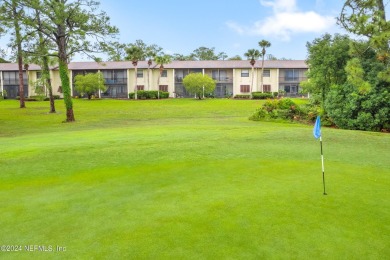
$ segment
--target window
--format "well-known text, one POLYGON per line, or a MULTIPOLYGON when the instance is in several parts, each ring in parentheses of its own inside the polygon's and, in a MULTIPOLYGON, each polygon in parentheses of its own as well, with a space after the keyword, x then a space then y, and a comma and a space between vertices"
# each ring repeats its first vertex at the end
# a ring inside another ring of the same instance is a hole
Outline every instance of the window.
POLYGON ((241 77, 249 77, 249 70, 246 69, 244 70, 245 69, 241 70, 241 77))
POLYGON ((57 90, 57 92, 62 93, 62 86, 59 86, 57 90))
POLYGON ((144 85, 137 85, 137 91, 144 90, 144 85))
POLYGON ((298 78, 299 74, 297 70, 292 69, 290 70, 285 70, 285 81, 298 81, 298 78))
POLYGON ((168 85, 159 85, 159 91, 168 92, 168 85))
POLYGON ((143 78, 143 71, 144 70, 141 69, 137 70, 137 78, 143 78))
POLYGON ((161 76, 162 77, 167 77, 167 70, 163 70, 161 76))
POLYGON ((240 92, 245 93, 249 93, 250 91, 250 85, 240 85, 240 92))
POLYGON ((226 81, 228 79, 227 76, 227 71, 225 70, 220 70, 219 73, 219 80, 222 81, 226 81))
POLYGON ((115 84, 126 83, 127 79, 127 75, 125 70, 103 70, 103 75, 106 84, 115 84))
POLYGON ((263 73, 263 77, 270 77, 270 70, 264 70, 263 73))
MULTIPOLYGON (((19 75, 18 71, 7 71, 3 72, 3 84, 6 85, 18 85, 19 83, 19 75)), ((27 85, 28 83, 27 76, 26 72, 23 72, 23 77, 24 85, 27 85)))
POLYGON ((218 73, 219 75, 218 70, 212 70, 212 79, 217 80, 218 80, 218 73))
POLYGON ((263 85, 263 92, 271 92, 271 85, 263 85))
POLYGON ((42 73, 40 72, 36 72, 36 78, 39 79, 42 77, 42 73))

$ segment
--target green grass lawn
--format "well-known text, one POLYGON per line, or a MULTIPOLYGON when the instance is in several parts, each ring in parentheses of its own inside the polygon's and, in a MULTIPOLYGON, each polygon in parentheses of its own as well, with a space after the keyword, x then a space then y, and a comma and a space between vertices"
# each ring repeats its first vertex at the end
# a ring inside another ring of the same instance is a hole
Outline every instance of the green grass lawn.
POLYGON ((23 246, 20 252, 0 252, 1 259, 48 259, 52 258, 77 259, 335 259, 385 259, 390 257, 390 188, 390 135, 386 134, 323 128, 327 197, 323 193, 319 142, 312 136, 312 126, 287 123, 257 122, 249 121, 248 117, 261 105, 261 101, 219 99, 210 100, 170 99, 149 101, 105 100, 74 100, 76 123, 61 123, 65 118, 63 101, 56 101, 58 113, 49 115, 49 102, 27 102, 27 109, 19 109, 17 100, 0 101, 0 245, 23 246), (26 251, 25 246, 52 248, 53 252, 26 251), (66 247, 66 251, 56 252, 57 246, 66 247))

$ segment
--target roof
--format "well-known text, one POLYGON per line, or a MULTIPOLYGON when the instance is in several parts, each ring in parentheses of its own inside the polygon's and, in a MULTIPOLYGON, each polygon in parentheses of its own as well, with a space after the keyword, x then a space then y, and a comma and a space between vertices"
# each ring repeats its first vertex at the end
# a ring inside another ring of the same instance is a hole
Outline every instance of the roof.
MULTIPOLYGON (((210 61, 173 61, 168 64, 164 64, 164 67, 168 69, 241 69, 252 68, 248 60, 212 60, 210 61)), ((125 69, 133 69, 134 67, 131 61, 122 61, 116 62, 112 61, 104 62, 98 62, 91 61, 87 62, 70 62, 68 66, 69 70, 92 70, 125 69)), ((286 68, 293 69, 307 69, 308 66, 304 60, 264 60, 264 68, 271 69, 281 68, 282 69, 286 68)), ((0 63, 0 71, 17 71, 18 67, 16 63, 0 63)), ((139 61, 137 67, 141 69, 147 69, 148 65, 147 61, 139 61)), ((28 70, 40 70, 39 66, 31 63, 28 70)), ((256 61, 254 68, 262 68, 262 61, 256 61)), ((157 68, 160 66, 153 61, 151 68, 157 68)), ((51 69, 59 69, 55 67, 51 69)))
MULTIPOLYGON (((18 71, 18 64, 16 63, 0 63, 0 71, 18 71)), ((29 64, 29 66, 28 70, 41 70, 40 66, 39 66, 35 64, 29 64)), ((24 67, 23 65, 23 69, 24 71, 24 67)))

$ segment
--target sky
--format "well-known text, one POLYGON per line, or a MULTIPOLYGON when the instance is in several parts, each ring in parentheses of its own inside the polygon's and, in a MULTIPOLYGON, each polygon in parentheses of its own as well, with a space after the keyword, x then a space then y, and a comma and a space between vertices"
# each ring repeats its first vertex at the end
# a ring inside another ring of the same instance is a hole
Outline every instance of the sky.
MULTIPOLYGON (((187 56, 199 47, 215 48, 215 53, 224 52, 230 57, 238 55, 245 59, 244 53, 249 49, 255 48, 260 49, 258 42, 264 39, 271 43, 271 47, 267 49, 267 53, 279 58, 301 60, 306 59, 307 55, 306 43, 321 37, 326 33, 346 33, 336 22, 336 18, 341 11, 344 1, 340 0, 114 0, 100 0, 100 9, 106 12, 111 19, 110 24, 118 27, 120 32, 117 40, 122 43, 132 43, 140 39, 149 45, 156 44, 163 48, 164 52, 168 54, 180 53, 187 56)), ((88 60, 87 56, 76 55, 72 61, 81 61, 88 60)), ((6 44, 4 39, 0 39, 0 47, 4 48, 6 44)), ((386 9, 390 8, 389 0, 386 9)))
POLYGON ((216 53, 224 52, 230 57, 238 55, 244 58, 244 54, 248 49, 255 48, 260 49, 258 42, 263 39, 271 42, 271 47, 267 49, 267 53, 279 58, 296 59, 306 59, 307 54, 306 43, 320 37, 326 33, 345 33, 336 23, 336 18, 341 10, 343 4, 343 0, 197 0, 193 1, 185 0, 150 0, 146 1, 134 0, 100 0, 100 6, 111 18, 111 24, 116 26, 120 29, 119 41, 123 43, 132 43, 139 39, 143 40, 146 44, 156 44, 162 47, 165 53, 170 54, 176 53, 188 55, 201 46, 215 49, 216 53))

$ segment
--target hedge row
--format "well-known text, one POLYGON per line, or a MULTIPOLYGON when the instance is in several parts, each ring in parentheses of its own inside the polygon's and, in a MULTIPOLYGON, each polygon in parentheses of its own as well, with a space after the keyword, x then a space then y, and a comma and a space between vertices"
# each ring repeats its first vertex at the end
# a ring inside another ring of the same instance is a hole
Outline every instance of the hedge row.
POLYGON ((252 98, 255 99, 269 99, 276 98, 278 96, 278 92, 252 92, 252 98))
MULTIPOLYGON (((141 91, 137 91, 137 99, 157 99, 158 97, 158 92, 159 92, 159 98, 161 99, 170 97, 169 96, 169 92, 165 92, 161 91, 149 91, 139 90, 141 91)), ((129 93, 129 99, 134 99, 135 95, 135 93, 129 93)))
MULTIPOLYGON (((272 99, 278 97, 279 92, 252 92, 252 99, 272 99)), ((237 94, 239 95, 235 95, 234 98, 239 99, 250 99, 250 95, 248 94, 237 94)))
MULTIPOLYGON (((49 101, 50 99, 49 97, 43 96, 31 96, 26 98, 25 97, 25 101, 49 101)), ((53 95, 54 99, 60 99, 60 96, 58 95, 53 95)), ((20 100, 20 97, 18 96, 14 99, 19 100, 20 100)))

